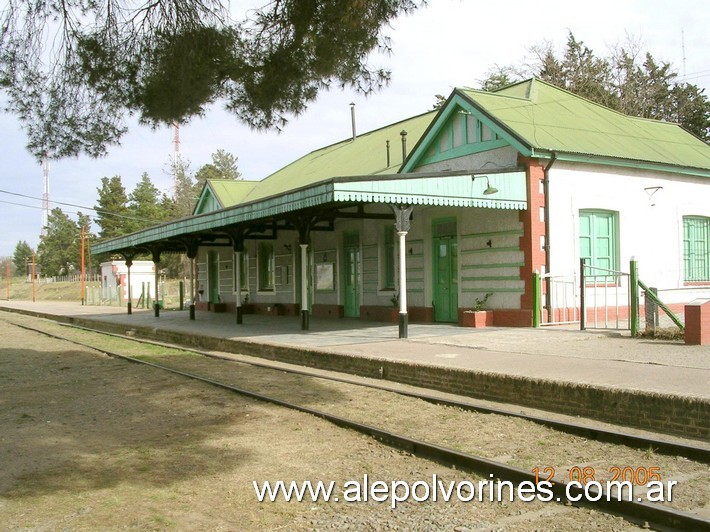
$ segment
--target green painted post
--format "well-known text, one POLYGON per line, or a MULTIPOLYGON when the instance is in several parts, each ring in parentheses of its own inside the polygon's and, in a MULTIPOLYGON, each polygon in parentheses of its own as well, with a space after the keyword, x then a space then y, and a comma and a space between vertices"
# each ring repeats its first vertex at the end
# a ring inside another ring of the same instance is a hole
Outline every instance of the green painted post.
POLYGON ((533 273, 533 327, 538 328, 540 325, 541 299, 541 289, 540 274, 536 269, 533 273))
POLYGON ((630 261, 629 295, 631 300, 629 301, 630 307, 630 321, 631 337, 637 337, 639 330, 639 302, 638 275, 637 262, 633 256, 630 261))
POLYGON ((586 258, 580 258, 580 330, 586 330, 586 304, 585 297, 586 281, 585 277, 586 271, 586 258))

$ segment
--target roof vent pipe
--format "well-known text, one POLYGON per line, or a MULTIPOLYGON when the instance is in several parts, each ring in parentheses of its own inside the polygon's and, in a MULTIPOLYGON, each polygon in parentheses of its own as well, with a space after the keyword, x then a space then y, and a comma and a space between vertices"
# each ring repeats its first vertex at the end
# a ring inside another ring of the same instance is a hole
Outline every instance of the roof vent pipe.
POLYGON ((355 141, 356 137, 356 131, 355 110, 355 104, 356 103, 352 102, 350 103, 351 111, 352 135, 352 140, 355 141))
POLYGON ((387 164, 387 168, 389 168, 391 164, 390 157, 390 142, 388 139, 386 142, 386 154, 387 164))
POLYGON ((400 133, 401 137, 402 147, 402 158, 403 164, 406 159, 407 153, 406 140, 407 134, 406 130, 402 130, 400 133))

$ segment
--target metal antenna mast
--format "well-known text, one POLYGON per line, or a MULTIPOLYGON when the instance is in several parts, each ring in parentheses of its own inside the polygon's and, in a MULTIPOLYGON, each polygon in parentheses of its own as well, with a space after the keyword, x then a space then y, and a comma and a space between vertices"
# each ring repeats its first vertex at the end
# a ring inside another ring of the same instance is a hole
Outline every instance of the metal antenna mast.
POLYGON ((180 162, 180 126, 179 122, 175 121, 172 123, 173 129, 173 146, 174 148, 172 160, 173 172, 173 198, 177 198, 178 188, 178 170, 180 162))
POLYGON ((174 156, 174 163, 176 164, 178 160, 180 151, 180 124, 177 122, 173 122, 174 136, 173 134, 174 156))
POLYGON ((49 211, 49 172, 50 168, 48 152, 45 152, 42 163, 44 178, 42 201, 42 219, 41 236, 45 236, 48 223, 49 211))

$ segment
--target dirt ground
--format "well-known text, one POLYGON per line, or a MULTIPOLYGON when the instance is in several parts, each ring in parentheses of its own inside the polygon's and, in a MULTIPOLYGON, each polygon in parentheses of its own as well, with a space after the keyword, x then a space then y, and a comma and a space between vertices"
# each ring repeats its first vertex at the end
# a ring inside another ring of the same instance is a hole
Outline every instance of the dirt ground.
MULTIPOLYGON (((435 472, 443 481, 480 478, 413 457, 313 417, 244 398, 214 387, 120 360, 18 328, 0 314, 0 530, 186 529, 191 530, 361 529, 368 530, 623 530, 636 528, 616 517, 553 503, 409 502, 392 511, 388 503, 258 502, 251 481, 336 480, 340 485, 348 480, 361 480, 364 474, 386 482, 428 480, 435 472)), ((336 390, 320 390, 328 395, 328 402, 358 409, 352 398, 336 390)), ((503 440, 511 438, 502 427, 492 427, 503 440)))

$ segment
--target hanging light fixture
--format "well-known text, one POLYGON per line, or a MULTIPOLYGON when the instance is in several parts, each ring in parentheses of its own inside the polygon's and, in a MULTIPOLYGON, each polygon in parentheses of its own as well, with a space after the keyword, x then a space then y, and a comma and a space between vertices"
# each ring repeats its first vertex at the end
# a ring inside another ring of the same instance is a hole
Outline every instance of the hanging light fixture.
MULTIPOLYGON (((498 189, 492 186, 491 187, 490 181, 488 176, 478 176, 482 178, 485 177, 486 179, 487 186, 485 190, 483 191, 483 195, 490 195, 494 194, 498 192, 498 189)), ((476 177, 475 175, 472 175, 472 182, 475 181, 476 177)))

